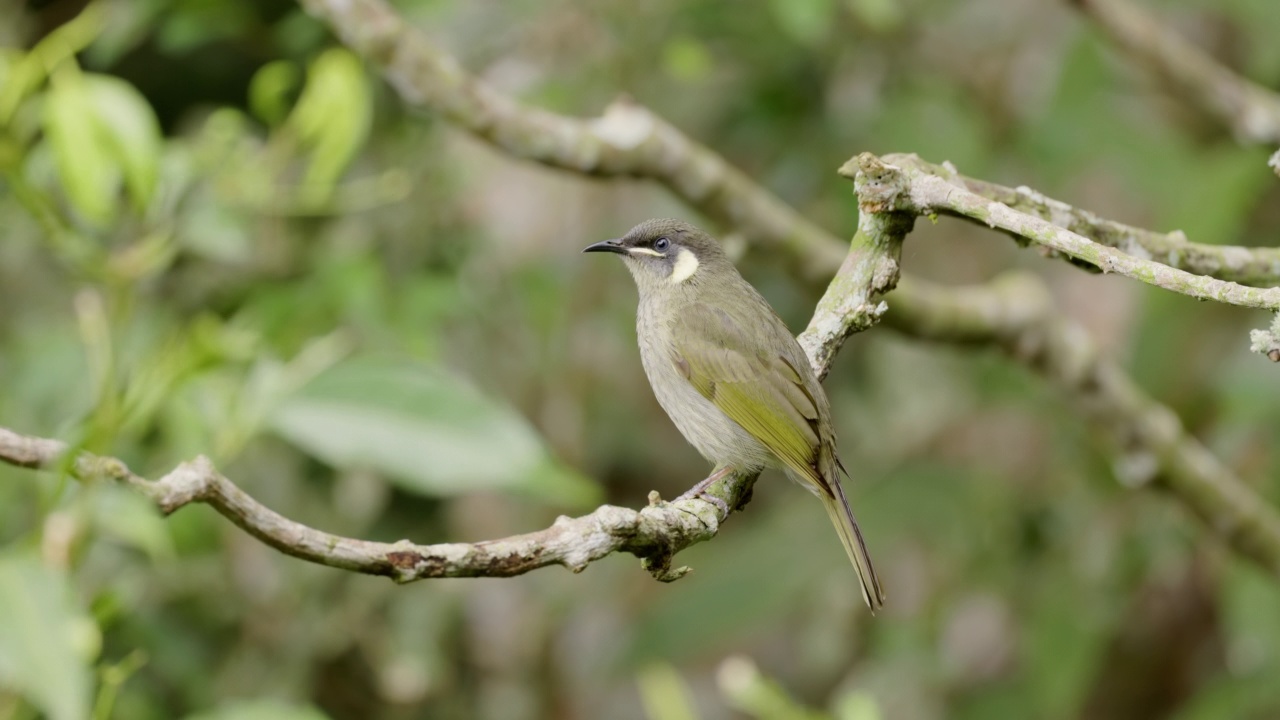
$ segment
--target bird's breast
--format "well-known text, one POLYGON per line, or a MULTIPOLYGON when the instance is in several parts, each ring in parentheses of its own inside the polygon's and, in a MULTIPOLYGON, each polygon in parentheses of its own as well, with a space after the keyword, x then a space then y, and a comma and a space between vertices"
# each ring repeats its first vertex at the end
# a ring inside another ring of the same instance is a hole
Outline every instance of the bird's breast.
POLYGON ((676 350, 673 333, 674 316, 667 314, 655 303, 641 302, 637 317, 637 336, 643 366, 657 400, 688 442, 694 446, 704 458, 718 465, 732 466, 742 469, 759 469, 771 464, 773 457, 769 450, 699 392, 681 373, 675 362, 676 350))

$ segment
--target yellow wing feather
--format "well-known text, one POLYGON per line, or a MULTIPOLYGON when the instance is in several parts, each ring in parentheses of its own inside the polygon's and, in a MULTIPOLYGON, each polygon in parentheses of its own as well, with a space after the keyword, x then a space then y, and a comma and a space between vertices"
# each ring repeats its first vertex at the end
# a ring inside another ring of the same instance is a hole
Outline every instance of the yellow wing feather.
POLYGON ((682 313, 675 329, 675 361, 681 372, 699 392, 782 461, 792 474, 816 490, 860 579, 864 599, 873 611, 884 605, 884 593, 837 475, 843 469, 835 453, 834 438, 827 415, 826 395, 812 393, 805 382, 812 378, 802 351, 781 321, 771 313, 766 327, 747 326, 730 315, 730 311, 696 303, 682 313))

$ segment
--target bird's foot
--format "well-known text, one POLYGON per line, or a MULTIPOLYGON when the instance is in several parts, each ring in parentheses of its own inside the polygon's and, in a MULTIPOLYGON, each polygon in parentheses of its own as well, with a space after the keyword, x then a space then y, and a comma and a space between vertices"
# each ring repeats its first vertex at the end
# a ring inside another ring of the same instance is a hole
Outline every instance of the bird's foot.
POLYGON ((684 493, 676 500, 699 498, 716 506, 726 518, 730 513, 730 509, 727 503, 720 498, 706 493, 706 489, 711 485, 729 475, 733 472, 732 468, 726 467, 717 470, 684 493))
POLYGON ((716 506, 722 515, 726 517, 731 513, 730 509, 727 503, 723 500, 713 495, 705 493, 699 493, 697 497, 716 506))

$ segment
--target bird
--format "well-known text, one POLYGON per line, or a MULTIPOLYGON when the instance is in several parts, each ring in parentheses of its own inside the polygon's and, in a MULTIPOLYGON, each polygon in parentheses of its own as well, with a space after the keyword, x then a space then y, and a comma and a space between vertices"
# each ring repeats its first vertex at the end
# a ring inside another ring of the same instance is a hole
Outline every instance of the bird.
POLYGON ((863 598, 873 613, 884 605, 885 595, 839 477, 848 476, 838 456, 829 402, 801 346, 764 297, 743 278, 716 239, 692 224, 676 219, 651 219, 637 225, 620 238, 593 243, 582 251, 619 254, 638 288, 637 339, 644 370, 659 403, 684 437, 716 469, 698 488, 733 471, 755 473, 768 467, 779 468, 820 498, 859 577, 863 598))

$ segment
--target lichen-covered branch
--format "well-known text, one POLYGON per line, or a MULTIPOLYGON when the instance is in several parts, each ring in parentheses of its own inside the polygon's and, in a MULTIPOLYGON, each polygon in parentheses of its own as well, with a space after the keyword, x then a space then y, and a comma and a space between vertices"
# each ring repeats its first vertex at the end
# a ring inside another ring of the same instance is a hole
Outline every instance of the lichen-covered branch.
POLYGON ((1089 15, 1115 44, 1133 60, 1175 85, 1186 99, 1214 115, 1243 142, 1280 145, 1280 95, 1242 77, 1217 61, 1127 0, 1066 0, 1089 15))
POLYGON ((1269 328, 1251 331, 1251 351, 1265 356, 1273 362, 1280 363, 1280 312, 1274 318, 1269 328))
MULTIPOLYGON (((133 473, 119 460, 70 449, 61 441, 27 436, 0 427, 0 461, 27 468, 65 471, 84 481, 117 481, 150 498, 165 515, 193 503, 205 504, 269 546, 300 559, 345 570, 389 577, 400 583, 435 577, 509 577, 551 565, 562 565, 578 573, 590 563, 616 552, 627 552, 642 558, 646 568, 660 580, 669 581, 683 576, 689 568, 672 568, 670 559, 679 550, 714 536, 728 514, 715 503, 700 497, 664 502, 651 492, 649 506, 638 511, 606 505, 583 517, 561 517, 549 529, 485 542, 420 545, 404 540, 394 543, 373 542, 330 534, 288 519, 262 505, 224 476, 204 456, 183 464, 153 482, 133 473)), ((730 512, 747 501, 755 476, 732 476, 709 487, 706 494, 716 497, 730 512)))
POLYGON ((877 322, 887 309, 887 304, 879 298, 897 287, 901 275, 899 262, 903 240, 913 227, 915 215, 896 211, 885 203, 891 202, 894 189, 882 183, 882 174, 887 168, 871 154, 864 154, 850 163, 856 167, 851 171, 860 208, 859 224, 846 259, 828 286, 807 328, 797 339, 816 367, 825 368, 817 376, 822 379, 836 351, 850 335, 868 329, 877 322))
POLYGON ((1009 273, 983 288, 944 288, 912 280, 910 293, 897 296, 884 322, 911 336, 945 342, 993 346, 1053 382, 1112 450, 1114 474, 1128 487, 1164 487, 1239 554, 1256 562, 1273 575, 1280 576, 1280 514, 1185 430, 1175 414, 1146 395, 1116 363, 1102 354, 1084 329, 1055 313, 1044 284, 1030 274, 1009 273))
POLYGON ((1006 233, 1099 268, 1104 273, 1114 273, 1191 297, 1245 307, 1280 310, 1280 287, 1258 288, 1191 273, 1105 245, 1037 216, 1016 210, 1005 204, 971 191, 963 185, 932 173, 912 155, 890 155, 881 162, 880 182, 885 186, 880 192, 888 198, 895 211, 923 215, 945 214, 962 218, 1006 233))
MULTIPOLYGON (((1018 239, 1077 262, 1135 279, 1151 285, 1199 299, 1280 312, 1280 287, 1252 287, 1206 275, 1197 275, 1152 259, 1150 250, 1160 246, 1153 237, 1146 238, 1149 247, 1125 232, 1125 227, 1099 219, 1027 189, 1011 190, 992 184, 965 178, 952 168, 929 164, 912 155, 898 154, 879 159, 865 153, 841 167, 841 173, 856 180, 870 164, 877 167, 874 201, 894 215, 951 215, 1004 232, 1018 239), (1115 244, 1098 243, 1093 236, 1110 237, 1115 244), (1140 243, 1135 247, 1120 249, 1125 242, 1140 243)), ((1181 240, 1164 240, 1166 250, 1170 244, 1195 251, 1195 266, 1200 269, 1226 262, 1238 272, 1247 268, 1251 277, 1265 272, 1269 249, 1243 255, 1234 248, 1223 248, 1219 254, 1181 240)), ((1280 338, 1275 327, 1251 333, 1252 349, 1275 361, 1280 357, 1280 338)))
MULTIPOLYGON (((1280 248, 1213 245, 1191 242, 1179 231, 1160 233, 1110 220, 1042 194, 1025 186, 1012 188, 961 175, 952 166, 929 163, 913 155, 896 154, 883 158, 886 162, 943 178, 989 200, 1003 204, 1013 210, 1030 215, 1137 258, 1150 260, 1190 273, 1248 285, 1271 286, 1280 284, 1280 248)), ((1280 153, 1277 153, 1277 171, 1280 172, 1280 153)))

